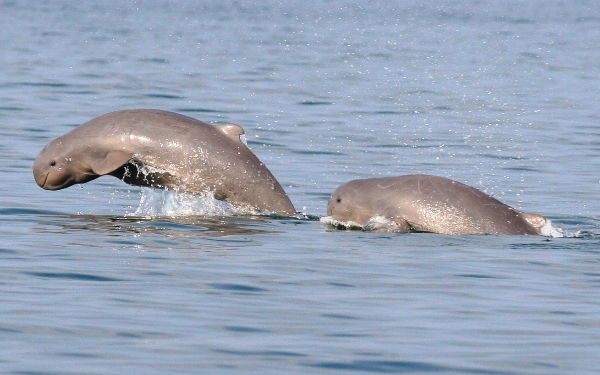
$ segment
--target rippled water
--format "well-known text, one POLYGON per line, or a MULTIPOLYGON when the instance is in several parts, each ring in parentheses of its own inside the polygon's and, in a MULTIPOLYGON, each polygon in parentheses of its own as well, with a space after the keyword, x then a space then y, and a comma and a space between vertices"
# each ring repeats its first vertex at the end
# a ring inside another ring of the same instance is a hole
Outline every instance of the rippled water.
POLYGON ((352 3, 338 0, 327 2, 142 2, 1 2, 0 137, 0 217, 2 273, 0 277, 0 371, 9 374, 321 373, 594 374, 600 372, 600 200, 600 130, 600 10, 594 1, 503 1, 490 4, 474 1, 352 3), (249 146, 281 182, 298 209, 309 216, 295 219, 227 215, 163 193, 129 187, 110 176, 54 193, 37 188, 30 171, 36 153, 50 140, 100 114, 127 108, 158 108, 182 113, 210 123, 238 123, 245 128, 249 146), (438 174, 475 186, 518 208, 548 216, 566 237, 404 235, 332 230, 319 222, 331 191, 350 179, 410 173, 438 174))

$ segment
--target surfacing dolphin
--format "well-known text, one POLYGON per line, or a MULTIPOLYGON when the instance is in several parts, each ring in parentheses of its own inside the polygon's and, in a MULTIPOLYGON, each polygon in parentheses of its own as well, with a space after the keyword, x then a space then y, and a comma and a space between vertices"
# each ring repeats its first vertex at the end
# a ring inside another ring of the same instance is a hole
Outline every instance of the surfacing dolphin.
POLYGON ((104 175, 112 175, 131 185, 164 188, 200 194, 210 193, 216 198, 240 207, 291 216, 296 214, 296 210, 280 184, 266 167, 239 138, 245 132, 239 125, 231 124, 214 126, 186 116, 161 110, 138 109, 112 112, 91 120, 49 143, 38 155, 33 165, 34 178, 40 187, 50 190, 62 189, 78 183, 85 183, 104 175))
POLYGON ((541 235, 541 229, 547 222, 546 218, 540 215, 521 212, 470 186, 445 178, 428 175, 406 175, 397 177, 375 178, 350 181, 336 189, 329 200, 327 210, 328 215, 338 222, 347 223, 364 227, 373 219, 380 216, 393 221, 398 232, 429 232, 454 235, 481 234, 532 235, 541 235))

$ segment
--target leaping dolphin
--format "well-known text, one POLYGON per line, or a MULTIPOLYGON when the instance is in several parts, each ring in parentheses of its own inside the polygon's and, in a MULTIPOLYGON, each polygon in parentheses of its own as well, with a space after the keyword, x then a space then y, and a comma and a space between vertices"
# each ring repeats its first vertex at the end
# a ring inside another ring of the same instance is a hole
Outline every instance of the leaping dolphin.
POLYGON ((164 188, 202 194, 210 193, 216 198, 240 207, 292 216, 296 214, 294 206, 279 183, 267 168, 239 138, 245 133, 241 126, 232 124, 214 126, 186 116, 161 110, 138 109, 112 112, 93 119, 54 140, 41 150, 33 165, 34 178, 40 187, 50 190, 62 189, 78 183, 85 183, 104 175, 112 175, 131 185, 164 188))

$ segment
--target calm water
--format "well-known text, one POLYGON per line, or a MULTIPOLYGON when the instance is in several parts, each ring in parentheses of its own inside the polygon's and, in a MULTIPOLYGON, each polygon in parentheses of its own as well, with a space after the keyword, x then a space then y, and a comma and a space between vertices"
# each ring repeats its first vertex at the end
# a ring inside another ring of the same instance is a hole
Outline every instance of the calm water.
POLYGON ((0 2, 0 152, 1 193, 0 372, 8 374, 298 374, 385 373, 480 374, 597 374, 600 370, 600 48, 600 10, 595 1, 442 1, 432 6, 420 1, 359 3, 334 0, 313 5, 306 2, 134 2, 8 1, 0 2), (246 128, 248 144, 284 186, 297 208, 311 217, 302 219, 218 215, 220 211, 177 200, 163 192, 141 191, 109 177, 54 193, 38 188, 31 175, 31 165, 38 151, 50 140, 103 113, 126 108, 157 108, 175 111, 214 123, 235 122, 246 128), (514 206, 548 216, 565 237, 398 235, 330 230, 317 219, 325 214, 328 196, 336 187, 350 179, 412 173, 438 174, 473 185, 514 206))

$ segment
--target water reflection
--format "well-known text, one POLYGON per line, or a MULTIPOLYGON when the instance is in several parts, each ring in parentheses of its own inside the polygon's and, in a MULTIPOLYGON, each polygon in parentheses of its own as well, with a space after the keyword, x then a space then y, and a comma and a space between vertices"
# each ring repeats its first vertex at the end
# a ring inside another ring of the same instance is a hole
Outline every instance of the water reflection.
POLYGON ((118 217, 103 215, 65 215, 61 216, 53 215, 51 216, 42 216, 34 230, 39 233, 60 233, 65 234, 80 231, 90 231, 108 234, 158 234, 169 237, 222 237, 238 235, 263 234, 276 232, 269 225, 269 219, 265 217, 203 217, 197 216, 175 217, 118 217))

